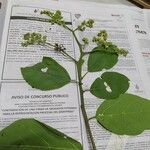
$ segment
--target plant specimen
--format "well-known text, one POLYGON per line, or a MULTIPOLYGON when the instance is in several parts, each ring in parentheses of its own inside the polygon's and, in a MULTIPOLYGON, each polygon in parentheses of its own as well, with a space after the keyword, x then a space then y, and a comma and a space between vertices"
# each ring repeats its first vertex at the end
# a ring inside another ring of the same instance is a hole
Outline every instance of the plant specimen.
MULTIPOLYGON (((96 146, 93 137, 91 129, 89 124, 89 120, 95 118, 101 126, 113 133, 120 135, 137 135, 141 133, 145 130, 150 129, 150 119, 149 115, 150 111, 150 102, 145 99, 135 95, 126 93, 130 85, 129 80, 126 76, 117 72, 111 71, 106 71, 101 74, 92 84, 88 90, 83 88, 83 80, 88 72, 101 72, 104 70, 108 70, 115 66, 118 61, 118 57, 121 55, 125 57, 129 52, 125 50, 108 41, 108 35, 106 31, 102 30, 95 35, 91 41, 86 37, 84 37, 81 42, 77 37, 76 32, 84 32, 88 28, 93 28, 94 20, 90 19, 89 20, 85 20, 78 25, 76 29, 72 29, 67 26, 63 17, 60 11, 53 12, 43 10, 45 11, 41 11, 41 15, 46 15, 49 19, 50 24, 55 24, 61 26, 65 30, 69 30, 73 36, 79 48, 80 56, 78 60, 77 60, 67 53, 66 48, 60 43, 49 43, 46 36, 44 36, 39 33, 28 33, 24 35, 24 41, 21 45, 26 47, 32 45, 39 45, 51 47, 55 51, 62 54, 64 56, 73 61, 77 69, 78 81, 75 81, 74 84, 78 84, 80 93, 81 108, 85 123, 85 125, 91 141, 93 150, 96 150, 96 146), (98 98, 104 100, 98 108, 95 115, 91 118, 88 118, 85 107, 84 94, 85 92, 89 92, 98 98), (85 47, 90 43, 88 42, 93 42, 97 45, 89 52, 84 52, 85 47), (88 60, 87 65, 88 71, 84 74, 82 73, 83 65, 85 60, 84 57, 88 55, 88 60)), ((32 66, 21 68, 21 72, 26 82, 34 88, 42 90, 52 90, 60 88, 69 83, 73 81, 72 80, 67 70, 52 58, 50 57, 43 57, 42 61, 32 66)), ((76 141, 54 129, 42 123, 35 120, 29 119, 23 119, 25 120, 20 120, 5 129, 1 131, 1 135, 8 131, 13 132, 14 130, 18 130, 18 125, 24 124, 23 128, 31 126, 31 129, 29 133, 33 133, 41 137, 40 141, 43 140, 47 143, 47 147, 55 149, 58 149, 59 141, 65 144, 60 144, 59 149, 71 150, 72 149, 83 149, 83 147, 76 141), (50 143, 49 138, 53 138, 50 143), (40 129, 40 133, 36 132, 40 129), (33 127, 38 129, 32 129, 33 127)), ((24 136, 24 132, 18 131, 24 136)), ((24 146, 20 142, 19 145, 24 146)))

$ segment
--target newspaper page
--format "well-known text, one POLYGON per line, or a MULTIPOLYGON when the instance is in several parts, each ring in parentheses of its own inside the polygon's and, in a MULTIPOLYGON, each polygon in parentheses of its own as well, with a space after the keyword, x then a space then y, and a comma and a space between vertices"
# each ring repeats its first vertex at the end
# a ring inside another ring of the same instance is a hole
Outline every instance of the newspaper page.
POLYGON ((0 44, 1 46, 2 32, 3 30, 5 17, 7 5, 7 0, 0 0, 0 44))
POLYGON ((145 17, 145 21, 147 24, 150 31, 150 10, 149 9, 145 9, 144 11, 145 17))
MULTIPOLYGON (((1 23, 0 23, 0 28, 2 26, 2 2, 0 1, 0 21, 1 23)), ((1 29, 0 31, 0 35, 2 34, 2 29, 1 28, 0 29, 1 29)), ((1 41, 1 38, 0 38, 0 41, 1 41)), ((1 37, 1 36, 0 36, 1 37)))
POLYGON ((135 38, 139 46, 140 50, 141 51, 139 51, 144 60, 144 65, 146 66, 147 72, 149 76, 150 79, 150 10, 142 10, 138 9, 140 10, 135 11, 131 14, 131 18, 133 23, 135 35, 135 38))
MULTIPOLYGON (((27 48, 20 47, 21 39, 24 33, 33 31, 42 33, 48 36, 48 40, 60 42, 66 46, 69 54, 78 59, 78 50, 72 38, 68 32, 63 30, 57 26, 50 27, 48 23, 40 21, 37 19, 44 20, 38 14, 32 13, 36 10, 37 12, 43 8, 48 8, 54 10, 58 9, 62 10, 64 16, 67 21, 69 26, 76 26, 83 20, 93 18, 95 21, 94 29, 86 31, 82 33, 78 33, 78 37, 81 39, 86 36, 90 39, 94 35, 101 29, 107 29, 109 36, 109 40, 114 42, 120 47, 128 49, 129 53, 127 57, 120 57, 118 64, 111 70, 126 74, 130 80, 130 87, 129 92, 138 95, 145 97, 149 97, 147 87, 148 77, 144 63, 144 59, 141 55, 139 47, 135 38, 135 33, 133 33, 134 28, 131 15, 134 8, 130 7, 109 5, 102 5, 98 3, 86 2, 81 2, 65 1, 49 3, 45 0, 39 6, 36 4, 40 4, 40 0, 31 3, 29 0, 23 1, 18 0, 13 2, 9 9, 8 14, 12 18, 5 21, 7 28, 4 32, 5 34, 2 47, 1 76, 1 120, 0 124, 2 128, 19 118, 25 117, 33 117, 54 127, 76 139, 84 145, 84 150, 92 150, 88 144, 87 138, 81 116, 80 109, 79 111, 80 105, 77 85, 73 84, 72 83, 58 90, 47 92, 40 91, 33 89, 24 82, 20 73, 20 67, 34 64, 40 60, 44 54, 44 56, 49 55, 54 58, 68 70, 73 80, 76 79, 76 74, 75 67, 71 61, 43 47, 32 46, 27 48)), ((150 132, 146 131, 137 136, 119 136, 109 132, 99 125, 95 119, 89 121, 96 144, 98 150, 146 150, 150 149, 150 132)), ((97 108, 103 100, 98 99, 90 94, 88 91, 84 94, 87 112, 89 118, 94 116, 97 108)), ((101 73, 93 73, 95 74, 88 73, 84 80, 84 88, 88 89, 95 78, 99 77, 101 73)), ((95 45, 91 44, 86 49, 87 52, 92 49, 95 45)), ((84 64, 83 73, 87 70, 86 64, 84 64)), ((89 59, 85 56, 85 60, 89 59)))
MULTIPOLYGON (((127 57, 120 57, 118 64, 112 70, 125 74, 130 80, 130 89, 127 91, 140 96, 147 97, 149 92, 147 89, 148 76, 146 72, 146 68, 144 66, 144 61, 140 55, 139 50, 138 44, 136 42, 132 25, 132 19, 129 19, 132 12, 136 8, 132 8, 120 6, 112 6, 90 3, 91 4, 83 3, 83 8, 82 3, 80 3, 80 8, 81 6, 83 10, 75 14, 76 22, 78 24, 85 19, 94 18, 95 22, 94 30, 87 30, 84 32, 79 34, 80 39, 87 36, 90 40, 100 29, 102 30, 104 29, 108 31, 109 36, 109 40, 117 44, 117 45, 130 51, 127 57)), ((92 131, 96 144, 98 150, 143 150, 150 149, 150 141, 149 137, 150 135, 150 131, 146 131, 141 134, 137 136, 119 136, 111 133, 99 125, 95 119, 90 120, 90 124, 92 131)), ((90 94, 89 92, 86 92, 84 96, 85 98, 87 111, 89 118, 95 116, 96 110, 103 100, 98 99, 90 94)), ((101 73, 88 73, 84 79, 84 83, 85 89, 89 89, 91 84, 96 78, 100 76, 101 73)), ((91 44, 86 49, 87 52, 92 49, 96 45, 91 44)), ((84 67, 84 72, 88 71, 87 70, 86 63, 84 67)), ((84 59, 88 60, 88 57, 84 59)))
MULTIPOLYGON (((51 126, 73 138, 77 140, 83 145, 81 133, 82 135, 81 125, 82 127, 80 116, 80 104, 77 83, 71 83, 59 89, 50 91, 42 91, 34 89, 27 84, 23 79, 20 70, 21 67, 29 66, 33 65, 42 60, 42 56, 52 57, 68 71, 70 75, 72 80, 77 80, 76 73, 76 69, 74 64, 71 60, 56 52, 52 49, 42 46, 36 46, 22 47, 21 44, 24 34, 30 32, 37 32, 47 36, 48 42, 55 43, 61 43, 66 47, 66 51, 75 58, 75 47, 74 43, 73 38, 67 30, 62 29, 62 27, 56 25, 52 25, 48 22, 48 18, 40 15, 40 11, 47 8, 41 4, 37 2, 31 5, 29 1, 21 1, 19 4, 19 1, 9 1, 9 6, 7 12, 7 16, 5 22, 5 29, 3 32, 4 37, 2 43, 2 48, 0 68, 0 109, 0 127, 1 129, 5 127, 16 120, 20 118, 34 118, 51 126)), ((71 13, 67 11, 62 11, 64 17, 68 26, 72 29, 72 22, 71 13)), ((52 5, 48 6, 46 2, 45 5, 53 10, 52 5)))

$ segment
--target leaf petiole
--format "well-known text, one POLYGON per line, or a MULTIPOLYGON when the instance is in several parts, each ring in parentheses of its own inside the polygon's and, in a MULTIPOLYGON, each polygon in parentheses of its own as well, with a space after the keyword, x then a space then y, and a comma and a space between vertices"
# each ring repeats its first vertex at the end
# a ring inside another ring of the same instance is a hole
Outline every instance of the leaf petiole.
POLYGON ((87 120, 89 121, 96 118, 96 116, 92 116, 94 117, 91 117, 87 120))
POLYGON ((79 82, 75 80, 72 80, 69 82, 79 84, 79 82))
POLYGON ((88 92, 91 90, 89 89, 85 89, 87 90, 83 90, 83 93, 88 92))
POLYGON ((87 71, 82 77, 81 79, 83 80, 84 78, 89 72, 87 71))

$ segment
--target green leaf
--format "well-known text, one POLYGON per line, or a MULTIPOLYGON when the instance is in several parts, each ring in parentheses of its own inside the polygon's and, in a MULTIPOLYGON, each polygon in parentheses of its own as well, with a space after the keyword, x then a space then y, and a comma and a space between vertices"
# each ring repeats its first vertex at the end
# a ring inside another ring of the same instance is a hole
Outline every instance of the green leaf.
POLYGON ((33 66, 29 67, 21 68, 21 72, 23 76, 23 77, 29 85, 30 85, 34 88, 36 88, 42 90, 48 90, 57 89, 69 83, 71 79, 67 71, 59 64, 53 59, 49 57, 43 57, 43 58, 42 62, 38 63, 33 66))
POLYGON ((112 99, 116 98, 121 94, 125 93, 128 90, 129 86, 129 79, 125 76, 119 73, 115 72, 106 72, 101 75, 101 78, 97 78, 93 83, 91 86, 90 91, 93 95, 99 98, 106 99, 112 99))
POLYGON ((150 129, 150 101, 135 95, 129 94, 122 94, 124 95, 120 95, 120 97, 114 100, 104 101, 98 109, 96 113, 96 118, 99 123, 108 130, 116 134, 123 135, 137 135, 141 133, 145 130, 146 130, 150 129))
MULTIPOLYGON (((102 71, 104 69, 109 69, 113 67, 118 61, 118 55, 115 53, 109 53, 109 50, 107 53, 107 50, 103 47, 105 46, 99 46, 95 48, 94 48, 90 54, 89 56, 88 63, 88 71, 91 72, 95 72, 102 71)), ((110 46, 106 49, 110 50, 108 49, 114 48, 110 46)))
POLYGON ((3 150, 83 150, 83 149, 80 143, 53 128, 46 125, 36 120, 32 119, 22 119, 13 123, 9 126, 4 129, 0 132, 0 149, 3 150))

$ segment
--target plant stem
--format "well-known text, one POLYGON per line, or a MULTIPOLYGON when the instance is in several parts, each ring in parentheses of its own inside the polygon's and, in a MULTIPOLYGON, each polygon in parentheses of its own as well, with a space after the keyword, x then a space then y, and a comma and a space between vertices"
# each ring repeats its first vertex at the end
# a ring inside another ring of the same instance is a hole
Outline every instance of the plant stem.
POLYGON ((74 59, 74 58, 64 51, 61 52, 63 53, 71 59, 76 63, 78 62, 74 59))
POLYGON ((81 103, 81 109, 83 116, 85 124, 86 129, 89 135, 93 150, 96 150, 96 147, 93 137, 89 123, 88 117, 86 112, 84 100, 84 95, 83 95, 84 93, 82 85, 82 61, 84 55, 83 50, 82 44, 79 41, 75 33, 76 30, 73 30, 66 26, 64 27, 69 30, 73 35, 73 38, 74 36, 76 42, 77 42, 80 52, 80 57, 76 64, 78 76, 79 84, 80 97, 81 103))
POLYGON ((82 57, 83 56, 82 45, 79 41, 74 31, 72 31, 72 33, 78 45, 80 52, 80 57, 82 57))
POLYGON ((79 81, 79 88, 80 92, 81 104, 81 108, 85 124, 86 129, 89 135, 93 150, 96 150, 96 147, 93 137, 89 123, 88 117, 86 112, 84 100, 84 95, 82 94, 84 94, 82 86, 82 82, 81 73, 82 69, 81 62, 82 58, 81 56, 77 64, 78 75, 79 81))
MULTIPOLYGON (((66 52, 64 51, 60 51, 63 55, 68 57, 76 63, 78 62, 71 56, 66 52)), ((56 46, 50 43, 46 43, 47 45, 54 48, 56 46)))

